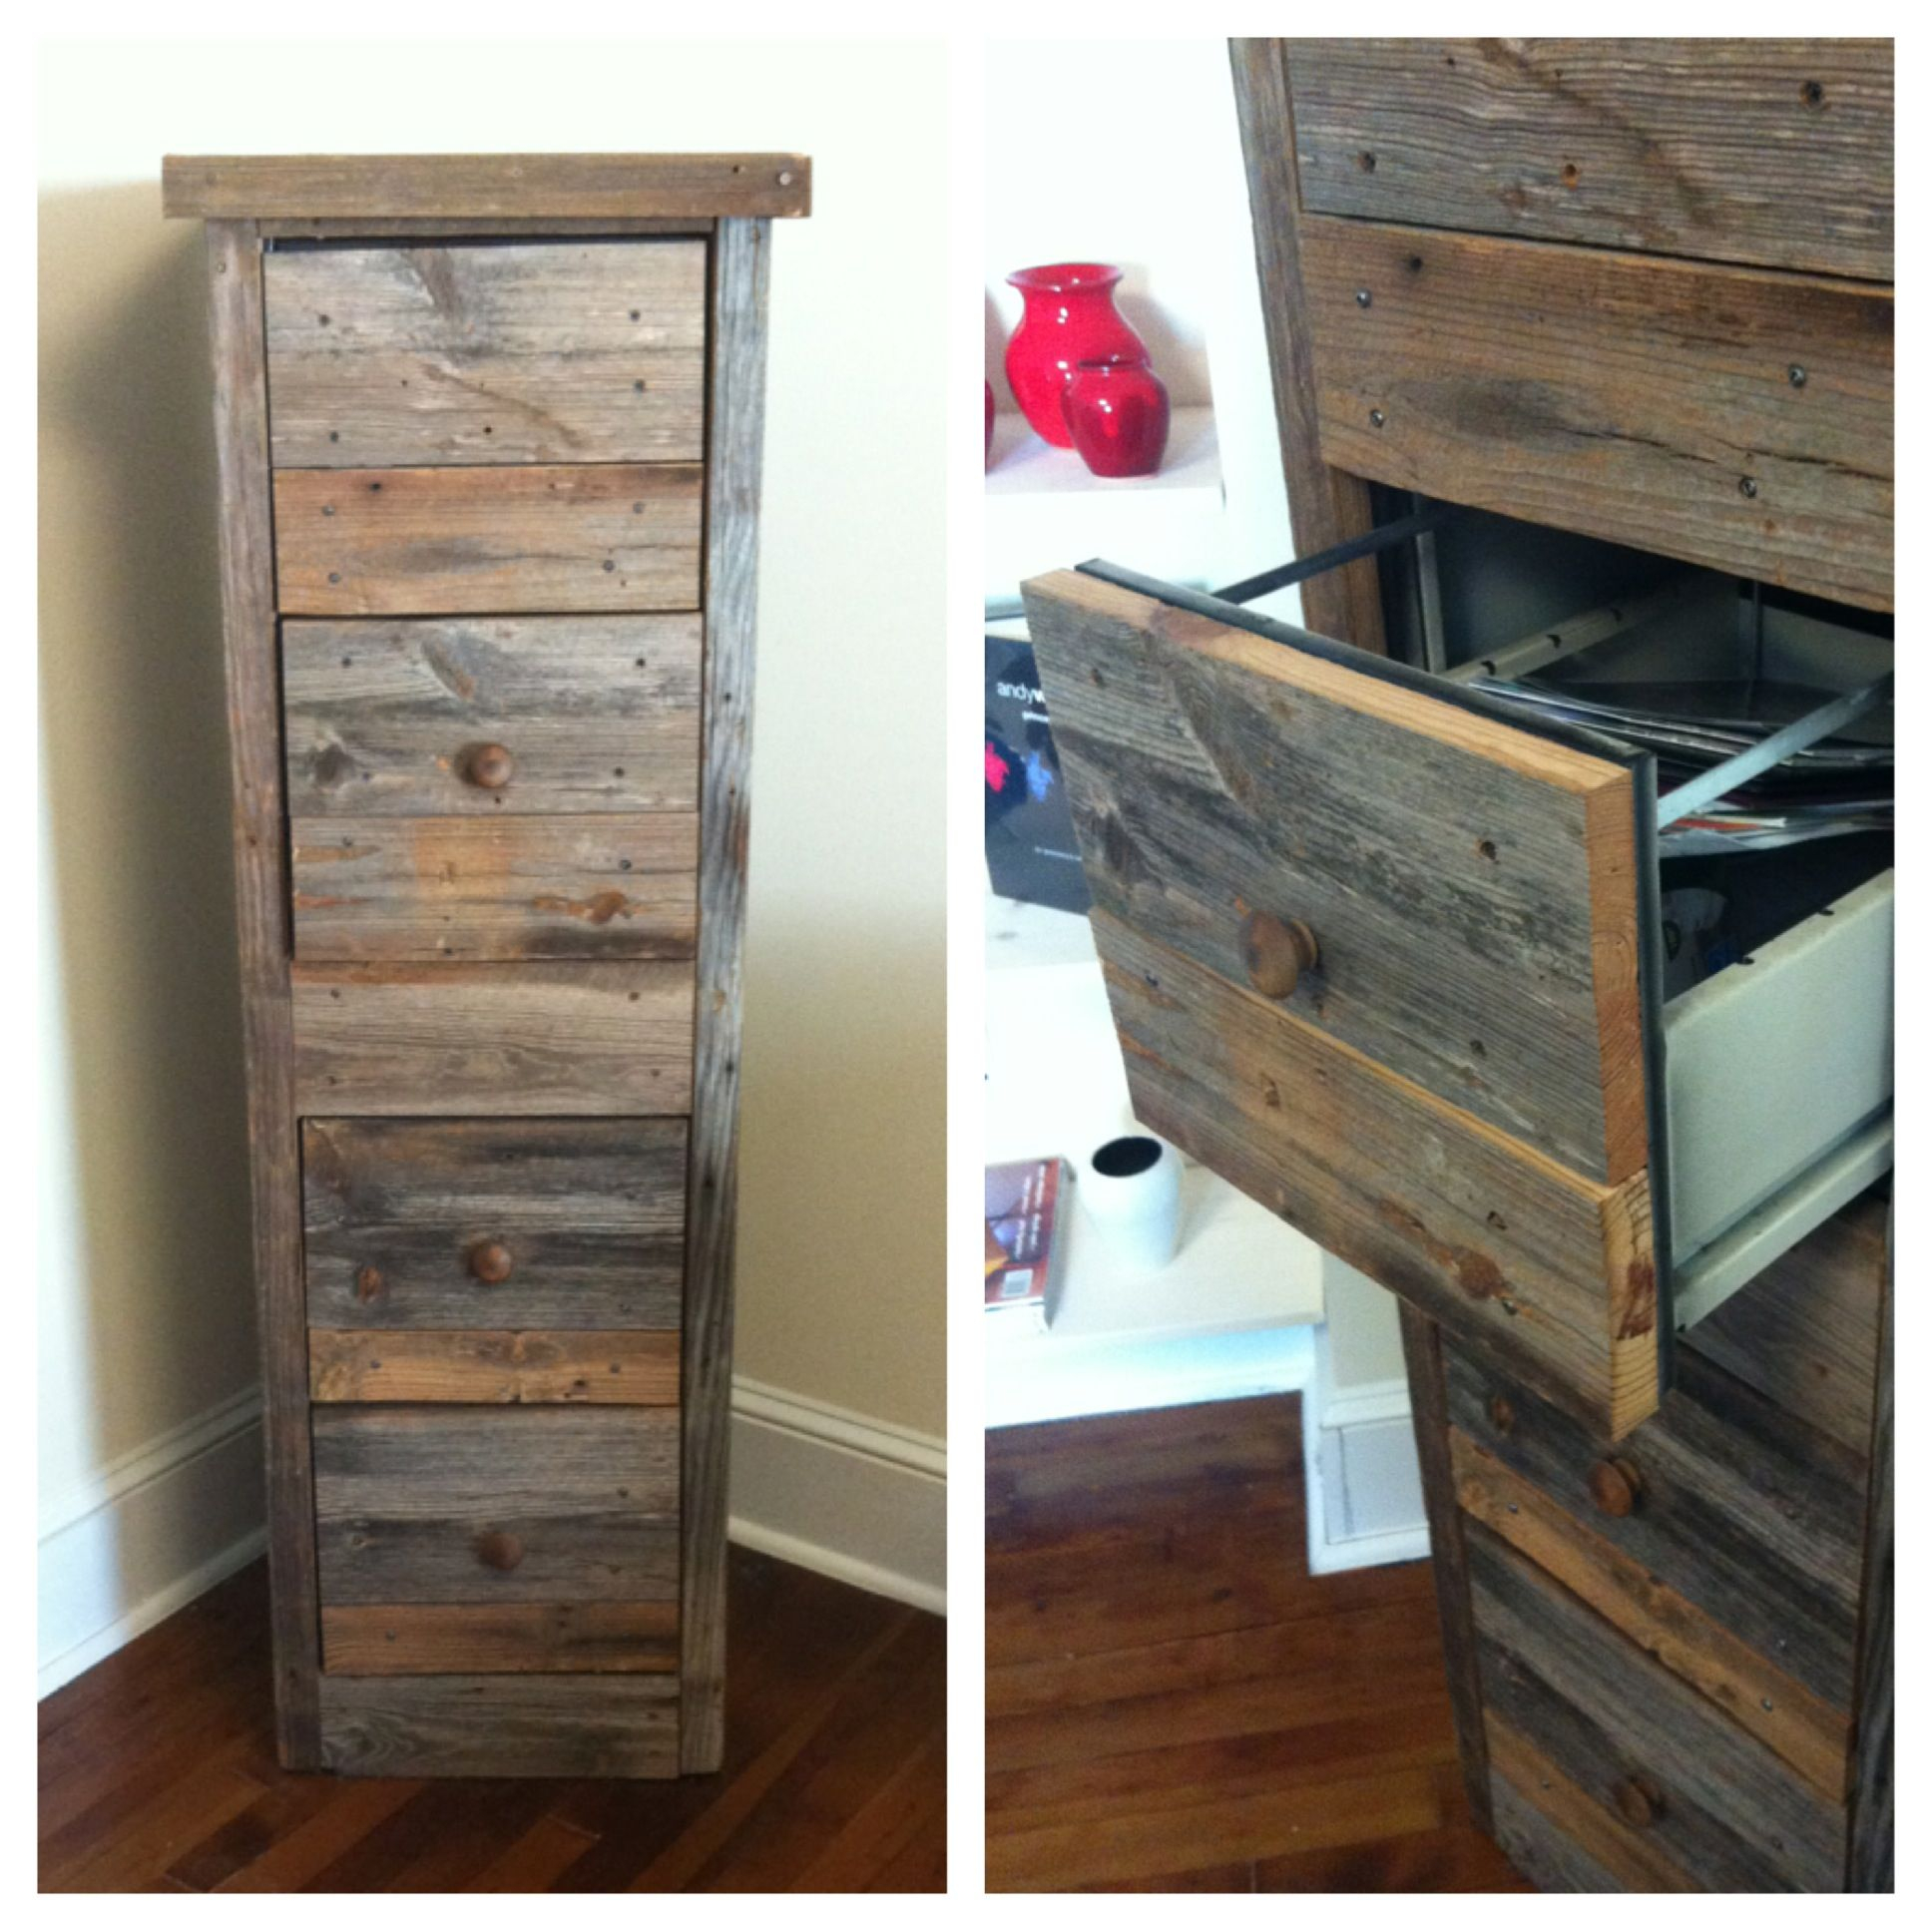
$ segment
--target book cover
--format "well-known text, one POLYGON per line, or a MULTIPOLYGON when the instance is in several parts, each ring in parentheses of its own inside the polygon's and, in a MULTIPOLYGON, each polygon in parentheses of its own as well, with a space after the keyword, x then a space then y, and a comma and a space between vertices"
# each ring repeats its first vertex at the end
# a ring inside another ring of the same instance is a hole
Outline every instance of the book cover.
POLYGON ((1091 903, 1031 646, 1024 641, 986 637, 986 700, 984 769, 986 855, 991 886, 1002 897, 1041 903, 1072 912, 1087 912, 1091 903))
POLYGON ((1045 1331, 1051 1321, 1058 1282, 1056 1264, 1063 1245, 1056 1242, 1064 1195, 1071 1184, 1071 1169, 1058 1157, 990 1165, 986 1170, 985 1208, 985 1304, 988 1314, 1007 1322, 1025 1322, 1045 1331))

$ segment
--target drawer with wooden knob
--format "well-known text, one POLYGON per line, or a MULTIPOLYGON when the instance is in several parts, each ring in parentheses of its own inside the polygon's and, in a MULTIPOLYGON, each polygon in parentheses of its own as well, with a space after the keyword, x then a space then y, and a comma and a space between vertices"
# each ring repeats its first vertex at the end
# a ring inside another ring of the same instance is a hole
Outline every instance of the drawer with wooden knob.
MULTIPOLYGON (((1414 669, 1104 564, 1027 584, 1027 613, 1094 905, 1093 923, 1140 1119, 1453 1331, 1480 1343, 1611 1441, 1655 1410, 1669 1368, 1661 1334, 1722 1298, 1890 1166, 1891 881, 1888 842, 1824 841, 1762 895, 1746 958, 1667 999, 1657 766, 1651 753, 1472 689, 1466 677, 1414 669)), ((1732 635, 1724 585, 1691 581, 1580 619, 1579 638, 1599 655, 1732 635)), ((1878 688, 1890 646, 1837 626, 1828 635, 1878 688)))

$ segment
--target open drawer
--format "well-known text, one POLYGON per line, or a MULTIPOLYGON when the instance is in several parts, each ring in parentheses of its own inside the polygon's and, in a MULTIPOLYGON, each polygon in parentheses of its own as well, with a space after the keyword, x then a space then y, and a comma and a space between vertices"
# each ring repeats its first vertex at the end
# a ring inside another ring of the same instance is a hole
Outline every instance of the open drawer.
POLYGON ((1656 759, 1622 740, 1523 712, 1459 679, 1375 657, 1214 600, 1100 565, 1027 584, 1027 614, 1094 903, 1093 922, 1140 1118, 1330 1249, 1499 1357, 1609 1438, 1655 1410, 1682 1301, 1701 1313, 1890 1164, 1890 871, 1769 904, 1749 958, 1667 1001, 1656 759))

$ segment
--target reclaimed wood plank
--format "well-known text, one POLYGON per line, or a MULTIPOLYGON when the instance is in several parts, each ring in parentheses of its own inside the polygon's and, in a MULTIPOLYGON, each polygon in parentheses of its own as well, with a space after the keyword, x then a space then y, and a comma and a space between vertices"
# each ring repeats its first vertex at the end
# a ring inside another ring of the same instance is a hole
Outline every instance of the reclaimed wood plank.
POLYGON ((1098 911, 1092 915, 1137 1117, 1304 1232, 1453 1330, 1470 1336, 1578 1410, 1600 1433, 1621 1434, 1656 1406, 1658 1391, 1647 1177, 1611 1189, 1579 1177, 1323 1037, 1320 1032, 1098 911))
POLYGON ((275 556, 280 607, 285 614, 315 616, 693 610, 699 605, 704 472, 696 463, 594 463, 385 469, 281 469, 273 477, 275 556))
POLYGON ((1887 287, 1323 217, 1305 217, 1299 235, 1324 458, 1377 481, 1869 608, 1892 607, 1893 300, 1887 287))
POLYGON ((1088 880, 1097 908, 1244 987, 1243 920, 1252 910, 1306 922, 1320 954, 1280 1009, 1590 1179, 1622 1183, 1648 1164, 1641 1007, 1638 999, 1634 790, 1630 770, 1387 680, 1327 659, 1077 573, 1060 572, 1022 587, 1088 880))
MULTIPOLYGON (((1313 369, 1297 235, 1301 202, 1289 85, 1279 40, 1232 37, 1229 46, 1279 442, 1295 556, 1307 556, 1366 533, 1374 523, 1368 488, 1361 479, 1325 463, 1320 450, 1313 369)), ((1377 563, 1369 558, 1308 580, 1297 593, 1309 629, 1377 654, 1387 651, 1377 563)))
POLYGON ((352 1676, 524 1673, 676 1672, 678 1661, 677 1604, 665 1603, 618 1603, 334 1605, 323 1608, 321 1626, 324 1672, 352 1676))
POLYGON ((1496 1753, 1495 1828, 1499 1843, 1515 1865, 1535 1879, 1540 1892, 1693 1892, 1701 1888, 1643 1835, 1631 1829, 1502 1722, 1492 1719, 1489 1726, 1496 1753))
POLYGON ((264 265, 272 459, 277 467, 361 468, 452 463, 694 462, 703 460, 706 243, 695 240, 278 249, 264 265))
POLYGON ((565 1404, 675 1404, 679 1398, 679 1338, 676 1332, 344 1329, 310 1329, 310 1395, 315 1402, 391 1403, 412 1402, 565 1404))
POLYGON ((298 818, 328 814, 409 816, 610 813, 692 809, 698 804, 703 624, 696 615, 353 622, 290 621, 281 628, 289 810, 298 818), (477 768, 476 752, 488 744, 509 753, 509 772, 477 768))
POLYGON ((1892 1220, 1888 1202, 1882 1323, 1875 1368, 1862 1567, 1853 1790, 1848 1819, 1846 1890, 1865 1894, 1894 1890, 1894 1729, 1893 1361, 1892 1220))
POLYGON ((1297 39, 1286 44, 1303 207, 1318 213, 1890 281, 1893 270, 1893 58, 1890 40, 1832 38, 1503 39, 1297 39))
POLYGON ((291 972, 296 1096, 303 1113, 382 1115, 608 1115, 688 1113, 692 1104, 692 968, 680 962, 536 962, 511 969, 490 964, 397 962, 376 966, 296 964, 291 972))
POLYGON ((295 956, 306 961, 690 958, 695 950, 698 817, 695 812, 481 818, 317 817, 290 821, 290 856, 295 956))
POLYGON ((1450 1417, 1457 1430, 1719 1628, 1792 1679, 1831 1711, 1852 1709, 1859 1553, 1857 1501, 1863 1492, 1858 1462, 1688 1350, 1679 1353, 1677 1378, 1656 1415, 1617 1445, 1617 1454, 1638 1472, 1641 1494, 1628 1515, 1607 1515, 1592 1496, 1591 1474, 1608 1452, 1606 1442, 1509 1374, 1501 1363, 1452 1342, 1444 1349, 1450 1417))
POLYGON ((227 513, 220 521, 220 561, 235 813, 236 889, 247 1095, 255 1290, 263 1385, 277 1747, 283 1764, 295 1770, 319 1764, 315 1560, 308 1528, 312 1513, 297 1178, 295 1071, 289 982, 278 687, 259 239, 249 223, 211 223, 207 235, 217 471, 227 513))
POLYGON ((1831 1891, 1841 1882, 1844 1809, 1811 1791, 1778 1757, 1480 1524, 1466 1527, 1486 1710, 1558 1766, 1577 1785, 1612 1807, 1640 1779, 1651 1791, 1648 1830, 1663 1857, 1712 1891, 1831 1891))
POLYGON ((749 817, 750 740, 770 238, 768 221, 722 222, 714 242, 711 324, 712 351, 706 569, 707 625, 700 904, 685 1317, 683 1640, 680 1765, 687 1772, 715 1771, 723 1760, 726 1525, 745 870, 749 817))
POLYGON ((678 1694, 675 1680, 655 1675, 536 1675, 525 1677, 499 1675, 365 1678, 329 1675, 321 1680, 322 1752, 328 1769, 387 1778, 423 1776, 487 1777, 499 1774, 505 1762, 516 1763, 518 1776, 621 1777, 670 1776, 677 1774, 678 1694))
POLYGON ((295 242, 458 241, 579 238, 600 239, 666 236, 708 238, 716 226, 714 218, 699 216, 538 218, 527 217, 265 217, 256 223, 264 239, 295 242))
POLYGON ((1454 1496, 1462 1509, 1539 1566, 1683 1681, 1697 1689, 1737 1724, 1769 1746, 1828 1801, 1842 1802, 1847 1787, 1850 1718, 1686 1599, 1668 1580, 1568 1513, 1457 1429, 1449 1431, 1454 1496))
POLYGON ((679 1325, 683 1274, 687 1126, 683 1120, 514 1120, 452 1121, 310 1119, 302 1129, 302 1184, 308 1323, 315 1328, 463 1329, 489 1325, 548 1329, 673 1329, 679 1325), (493 1256, 498 1280, 479 1279, 473 1258, 484 1242, 504 1251, 493 1256))
POLYGON ((801 154, 632 154, 329 156, 167 156, 163 162, 163 213, 168 217, 310 218, 478 218, 802 217, 809 214, 811 163, 801 154))

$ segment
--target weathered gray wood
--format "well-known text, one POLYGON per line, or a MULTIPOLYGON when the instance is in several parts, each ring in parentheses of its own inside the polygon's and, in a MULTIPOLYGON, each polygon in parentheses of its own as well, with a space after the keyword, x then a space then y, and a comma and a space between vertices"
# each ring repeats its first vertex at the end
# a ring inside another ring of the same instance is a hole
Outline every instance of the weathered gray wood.
POLYGON ((280 241, 472 241, 490 239, 626 238, 655 236, 708 237, 716 226, 710 217, 587 217, 565 218, 499 217, 350 217, 340 218, 316 217, 265 217, 256 224, 263 238, 280 241))
POLYGON ((810 209, 810 160, 797 154, 637 154, 166 157, 163 163, 163 211, 166 216, 268 218, 473 218, 803 217, 810 209))
POLYGON ((697 813, 668 814, 402 818, 394 816, 297 818, 290 823, 294 952, 302 960, 690 958, 696 942, 697 813))
POLYGON ((715 1771, 723 1761, 727 1480, 745 868, 749 818, 749 770, 770 235, 768 221, 721 222, 714 243, 711 325, 712 352, 706 572, 707 622, 700 921, 685 1321, 685 1507, 683 1553, 682 1767, 689 1772, 715 1771))
POLYGON ((315 1525, 323 1603, 522 1602, 665 1600, 678 1589, 679 1414, 660 1407, 323 1407, 311 1410, 315 1471, 315 1525))
POLYGON ((690 808, 698 803, 703 625, 697 616, 435 620, 404 622, 292 621, 282 627, 289 810, 298 817, 328 813, 493 816, 690 808), (482 745, 499 744, 514 760, 509 782, 491 788, 475 781, 471 759, 482 745))
POLYGON ((327 1767, 340 1772, 380 1777, 495 1777, 513 1763, 519 1776, 672 1776, 678 1771, 678 1695, 676 1682, 663 1676, 581 1676, 326 1677, 322 1682, 322 1749, 327 1767))
POLYGON ((1429 1550, 1462 1776, 1472 1816, 1481 1828, 1492 1830, 1491 1789, 1462 1528, 1449 1456, 1448 1419, 1440 1332, 1436 1324, 1407 1301, 1397 1303, 1429 1535, 1429 1550))
POLYGON ((1848 1828, 1847 1891, 1868 1893, 1894 1890, 1894 1755, 1893 1359, 1892 1225, 1888 1203, 1882 1329, 1877 1353, 1862 1573, 1853 1789, 1848 1828))
POLYGON ((1374 480, 1874 609, 1892 606, 1892 293, 1885 286, 1309 216, 1298 229, 1324 459, 1374 480))
POLYGON ((1301 39, 1286 43, 1303 205, 1313 212, 1890 280, 1892 276, 1893 58, 1889 39, 1301 39))
POLYGON ((265 283, 272 456, 277 467, 353 468, 444 463, 691 462, 703 459, 706 244, 700 240, 279 250, 266 258, 265 283))
POLYGON ((303 1126, 302 1149, 308 1322, 314 1327, 458 1329, 489 1325, 549 1329, 675 1328, 679 1324, 683 1282, 687 1126, 683 1120, 505 1121, 310 1120, 303 1126), (511 1273, 493 1285, 476 1279, 469 1256, 486 1239, 509 1250, 511 1273))
POLYGON ((1333 1252, 1548 1388, 1606 1435, 1622 1433, 1655 1408, 1658 1398, 1653 1266, 1647 1189, 1642 1175, 1614 1190, 1580 1178, 1389 1075, 1258 996, 1240 991, 1097 910, 1092 916, 1137 1117, 1333 1252))
POLYGON ((1649 1160, 1637 963, 1634 794, 1628 770, 1392 684, 1089 577, 1063 572, 1022 587, 1090 888, 1099 908, 1237 985, 1246 985, 1241 926, 1250 909, 1307 923, 1321 955, 1282 1010, 1587 1177, 1621 1183, 1649 1160))
POLYGON ((1713 1891, 1836 1890, 1842 1869, 1843 1808, 1818 1797, 1778 1758, 1479 1524, 1466 1528, 1486 1707, 1604 1805, 1615 1806, 1617 1786, 1635 1775, 1652 1780, 1663 1795, 1649 1830, 1665 1857, 1713 1891))
POLYGON ((1609 1872, 1583 1852, 1569 1832, 1530 1801, 1513 1782, 1499 1777, 1495 1782, 1492 1833, 1517 1870, 1542 1892, 1615 1893, 1625 1889, 1609 1872))
POLYGON ((235 811, 237 906, 246 1067, 255 1285, 263 1383, 277 1749, 289 1769, 312 1769, 319 1762, 315 1559, 309 1529, 312 1513, 295 1133, 295 1081, 289 1000, 272 545, 268 511, 268 443, 261 335, 260 246, 251 224, 212 223, 207 234, 218 477, 226 510, 219 529, 235 811))
POLYGON ((1841 1713, 1852 1709, 1860 1542, 1857 1500, 1862 1494, 1862 1462, 1687 1349, 1678 1358, 1678 1377, 1657 1413, 1616 1448, 1642 1475, 1642 1496, 1635 1511, 1621 1518, 1603 1514, 1589 1492, 1589 1473, 1609 1447, 1496 1364, 1452 1343, 1444 1349, 1450 1416, 1459 1430, 1701 1612, 1841 1713), (1499 1396, 1507 1405, 1509 1427, 1499 1427, 1492 1405, 1499 1396))
POLYGON ((278 470, 273 481, 276 573, 281 610, 290 615, 375 615, 693 610, 698 604, 704 471, 696 464, 595 464, 471 466, 377 470, 278 470))
POLYGON ((397 1115, 574 1115, 683 1114, 692 1108, 692 967, 684 962, 525 963, 521 965, 395 963, 378 966, 296 964, 292 976, 296 1096, 303 1113, 397 1115))
POLYGON ((322 1612, 323 1664, 328 1673, 349 1676, 406 1676, 511 1672, 675 1672, 678 1665, 677 1604, 655 1603, 379 1605, 335 1606, 322 1612))
POLYGON ((415 1331, 393 1328, 310 1329, 310 1390, 312 1401, 367 1403, 675 1404, 679 1397, 679 1338, 675 1332, 491 1329, 415 1331))
MULTIPOLYGON (((1325 464, 1321 455, 1296 228, 1301 206, 1287 75, 1283 65, 1281 40, 1233 38, 1229 41, 1235 99, 1248 184, 1249 209, 1271 372, 1277 429, 1296 556, 1307 556, 1364 533, 1374 524, 1369 492, 1360 479, 1325 464)), ((1377 564, 1371 557, 1307 581, 1298 592, 1305 621, 1311 630, 1377 653, 1386 650, 1377 564)))

